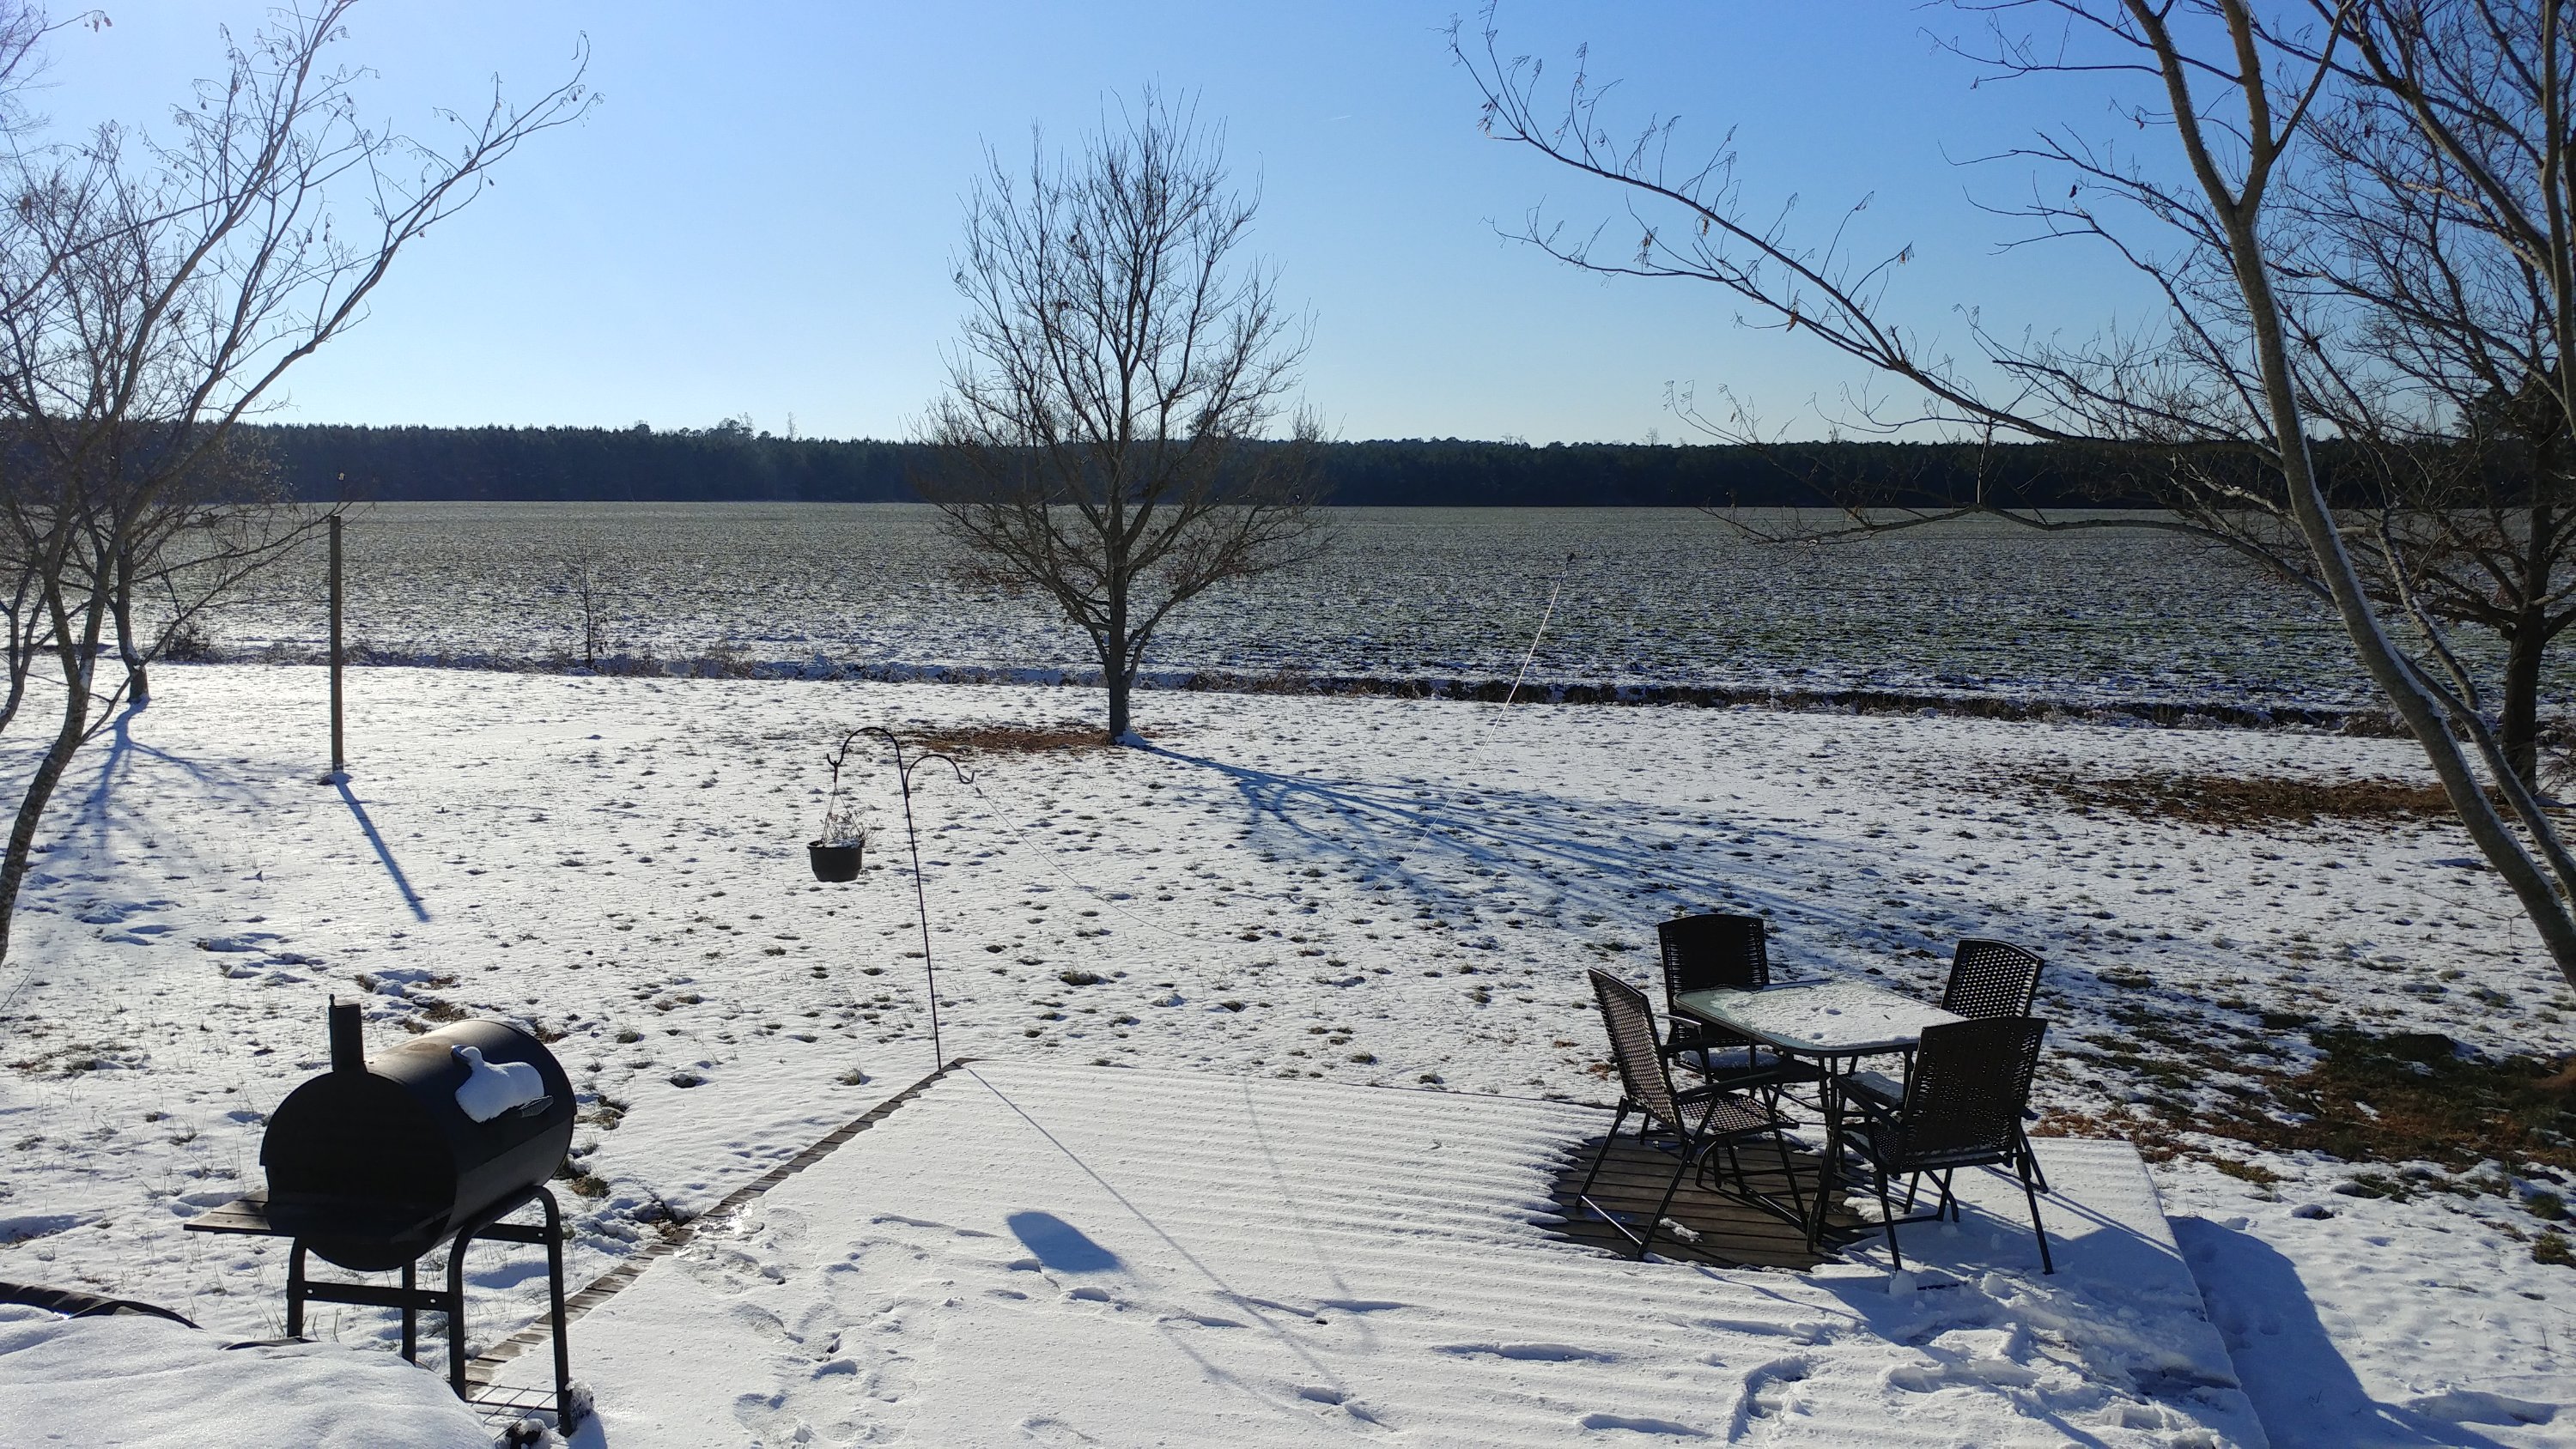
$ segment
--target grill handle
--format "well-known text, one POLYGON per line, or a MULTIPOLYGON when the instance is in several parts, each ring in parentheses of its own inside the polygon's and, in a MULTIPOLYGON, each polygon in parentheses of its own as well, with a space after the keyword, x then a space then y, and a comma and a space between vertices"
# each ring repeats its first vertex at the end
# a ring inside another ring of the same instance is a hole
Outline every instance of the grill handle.
POLYGON ((364 1074, 367 1070, 362 1037, 360 1006, 354 1001, 343 1003, 335 995, 330 999, 327 1014, 333 1072, 364 1074))

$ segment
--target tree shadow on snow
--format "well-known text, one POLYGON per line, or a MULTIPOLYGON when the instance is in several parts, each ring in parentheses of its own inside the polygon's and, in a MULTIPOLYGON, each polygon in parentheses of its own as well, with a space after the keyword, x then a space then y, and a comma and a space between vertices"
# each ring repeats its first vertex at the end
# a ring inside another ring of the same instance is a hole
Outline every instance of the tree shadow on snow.
MULTIPOLYGON (((113 810, 119 791, 135 778, 138 762, 146 760, 173 769, 209 797, 240 802, 253 799, 253 792, 242 781, 224 776, 201 763, 134 739, 131 723, 147 706, 129 703, 118 710, 106 732, 107 746, 98 759, 89 787, 80 797, 69 824, 52 845, 39 841, 39 852, 54 850, 79 838, 93 859, 117 860, 114 838, 118 824, 113 810)), ((66 770, 66 785, 74 772, 66 770)))
POLYGON ((2554 1418, 2553 1406, 2528 1403, 2497 1394, 2455 1392, 2442 1396, 2442 1414, 2376 1401, 2361 1383, 2320 1321, 2309 1293, 2292 1262, 2260 1238, 2196 1217, 2175 1217, 2171 1226, 2274 1449, 2376 1449, 2380 1446, 2442 1446, 2446 1449, 2503 1449, 2502 1443, 2461 1421, 2534 1424, 2554 1418))
MULTIPOLYGON (((1933 881, 1943 862, 1906 856, 1902 841, 1829 836, 1754 814, 1665 817, 1646 804, 1462 784, 1290 775, 1158 747, 1152 753, 1230 781, 1248 810, 1249 844, 1343 866, 1360 886, 1383 885, 1409 907, 1434 904, 1552 917, 1570 911, 1641 926, 1679 912, 1713 910, 1765 915, 1774 923, 1773 965, 1791 978, 1858 967, 1905 989, 1936 990, 1957 942, 1964 938, 2055 939, 2074 924, 2066 907, 2039 916, 1995 897, 2015 892, 2007 879, 1983 895, 1974 881, 1933 881)), ((2163 939, 2150 959, 2137 946, 2068 937, 2043 986, 2043 999, 2076 1000, 2110 991, 2124 999, 2139 999, 2138 967, 2159 971, 2164 953, 2207 957, 2206 943, 2163 939)), ((2174 997, 2184 989, 2158 980, 2151 993, 2174 997)), ((2144 931, 2158 923, 2135 917, 2122 923, 2144 931)))
MULTIPOLYGON (((1257 844, 1348 862, 1363 884, 1385 884, 1417 902, 1446 897, 1473 906, 1479 896, 1415 863, 1425 857, 1545 886, 1544 899, 1525 892, 1494 903, 1514 913, 1570 906, 1616 918, 1655 898, 1689 910, 1729 909, 1851 932, 1875 931, 1870 919, 1816 899, 1814 868, 1799 855, 1825 843, 1767 822, 1733 822, 1694 832, 1688 822, 1658 822, 1618 804, 1525 790, 1449 787, 1282 774, 1157 747, 1154 754, 1226 777, 1247 804, 1257 844)), ((1673 912, 1655 907, 1655 920, 1673 912)))

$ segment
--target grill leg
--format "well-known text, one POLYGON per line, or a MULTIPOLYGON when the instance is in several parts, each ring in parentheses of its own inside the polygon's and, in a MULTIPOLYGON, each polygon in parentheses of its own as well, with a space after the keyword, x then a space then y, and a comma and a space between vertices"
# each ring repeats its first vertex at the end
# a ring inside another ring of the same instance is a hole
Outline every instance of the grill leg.
POLYGON ((296 1239, 290 1250, 285 1330, 289 1338, 302 1338, 306 1288, 306 1249, 302 1239, 296 1239))
POLYGON ((402 1312, 402 1357, 408 1361, 417 1363, 417 1305, 410 1295, 417 1293, 416 1260, 404 1262, 401 1272, 401 1286, 406 1296, 402 1312))
POLYGON ((577 1423, 570 1380, 563 1256, 563 1235, 559 1204, 550 1190, 541 1187, 537 1193, 545 1211, 551 1321, 558 1408, 557 1430, 568 1438, 577 1423))
POLYGON ((458 1232, 452 1243, 448 1261, 448 1280, 446 1312, 449 1341, 449 1376, 453 1390, 461 1398, 467 1397, 466 1374, 466 1332, 464 1286, 465 1255, 471 1232, 471 1228, 458 1232))

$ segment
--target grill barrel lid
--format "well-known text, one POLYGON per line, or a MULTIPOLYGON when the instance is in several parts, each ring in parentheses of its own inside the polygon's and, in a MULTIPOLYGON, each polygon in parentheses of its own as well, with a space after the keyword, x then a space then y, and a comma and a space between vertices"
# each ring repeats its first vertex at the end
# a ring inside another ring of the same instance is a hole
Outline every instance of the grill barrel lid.
POLYGON ((364 1055, 358 1004, 333 1001, 328 1013, 332 1068, 294 1090, 271 1117, 260 1153, 269 1179, 269 1217, 328 1260, 356 1270, 379 1271, 412 1262, 448 1235, 543 1184, 563 1162, 573 1131, 574 1097, 569 1079, 546 1046, 516 1026, 483 1018, 460 1021, 421 1035, 370 1060, 364 1055), (489 1065, 524 1064, 539 1076, 545 1095, 482 1122, 471 1118, 456 1095, 472 1073, 459 1048, 472 1046, 489 1065))

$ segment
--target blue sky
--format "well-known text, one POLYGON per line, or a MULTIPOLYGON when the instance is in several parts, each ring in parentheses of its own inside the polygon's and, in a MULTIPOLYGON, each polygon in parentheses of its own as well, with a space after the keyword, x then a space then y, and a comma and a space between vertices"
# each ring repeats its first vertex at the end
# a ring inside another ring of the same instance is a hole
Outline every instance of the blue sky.
MULTIPOLYGON (((1622 204, 1608 189, 1478 134, 1476 93, 1444 46, 1453 3, 1190 3, 692 4, 637 0, 372 0, 355 11, 342 59, 369 67, 368 111, 414 134, 435 135, 434 106, 475 107, 497 72, 511 93, 532 97, 562 75, 582 34, 603 104, 580 127, 539 137, 505 167, 496 190, 406 254, 361 328, 299 366, 278 421, 702 426, 745 412, 762 428, 826 436, 901 437, 935 391, 961 308, 948 279, 962 195, 988 143, 1022 154, 1033 122, 1072 142, 1111 96, 1151 83, 1199 94, 1202 115, 1224 120, 1235 172, 1264 197, 1254 243, 1314 316, 1305 395, 1334 436, 1633 441, 1681 435, 1663 403, 1668 380, 1737 387, 1773 419, 1813 434, 1859 374, 1798 339, 1735 329, 1735 308, 1702 284, 1595 279, 1495 234, 1537 205, 1585 226, 1622 204)), ((2036 184, 2026 164, 1958 162, 2025 140, 2040 121, 2108 119, 2100 96, 2071 81, 1972 86, 1973 68, 1936 50, 1923 28, 1948 16, 1888 0, 1789 3, 1659 0, 1590 7, 1520 1, 1502 9, 1505 52, 1542 55, 1562 70, 1587 39, 1595 76, 1620 79, 1627 119, 1678 111, 1683 148, 1706 151, 1734 127, 1750 202, 1767 208, 1794 193, 1812 227, 1869 193, 1863 239, 1917 249, 1893 299, 1906 317, 1964 343, 1955 308, 1981 306, 1989 324, 2082 334, 2133 316, 2142 299, 2102 258, 2067 244, 1998 253, 2019 229, 1974 203, 2009 204, 2036 184)), ((60 35, 38 107, 65 129, 108 118, 153 123, 220 59, 219 25, 256 26, 261 7, 208 0, 108 0, 112 27, 60 35)))

